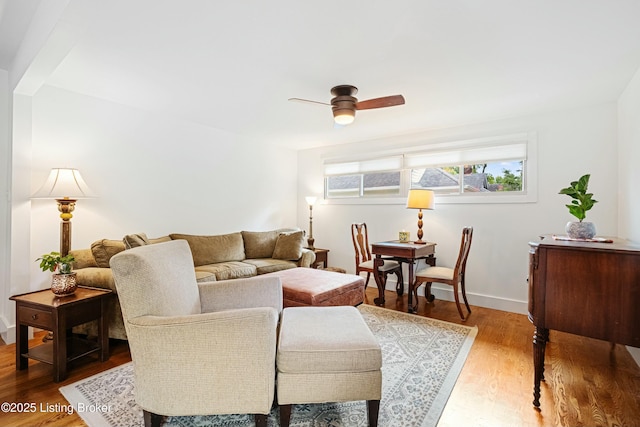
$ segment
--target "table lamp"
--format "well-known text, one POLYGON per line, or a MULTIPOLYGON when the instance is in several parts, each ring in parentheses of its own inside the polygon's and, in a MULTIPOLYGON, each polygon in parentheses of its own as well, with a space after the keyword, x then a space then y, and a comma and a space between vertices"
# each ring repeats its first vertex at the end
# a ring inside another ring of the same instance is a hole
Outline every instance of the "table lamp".
POLYGON ((313 196, 308 196, 305 198, 309 208, 309 236, 307 240, 309 249, 314 250, 314 242, 312 226, 312 212, 313 206, 315 203, 317 199, 317 197, 313 196))
POLYGON ((418 216, 418 230, 417 232, 418 240, 413 243, 420 244, 424 244, 427 242, 422 241, 423 233, 422 227, 424 222, 422 220, 423 216, 422 209, 433 210, 435 205, 434 198, 434 193, 432 190, 420 189, 410 189, 408 195, 406 207, 410 209, 419 209, 418 216))
POLYGON ((72 212, 74 211, 76 201, 81 198, 90 198, 95 196, 83 179, 80 173, 77 169, 63 168, 53 168, 43 186, 31 197, 37 199, 55 199, 58 204, 58 209, 61 213, 60 242, 60 255, 66 256, 70 250, 71 242, 71 224, 72 212))

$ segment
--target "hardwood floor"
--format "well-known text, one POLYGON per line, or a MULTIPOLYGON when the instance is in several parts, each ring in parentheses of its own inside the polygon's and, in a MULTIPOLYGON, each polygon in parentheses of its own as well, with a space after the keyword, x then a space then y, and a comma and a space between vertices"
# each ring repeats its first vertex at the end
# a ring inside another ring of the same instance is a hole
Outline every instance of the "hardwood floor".
MULTIPOLYGON (((479 426, 640 426, 640 369, 623 346, 617 346, 611 355, 609 343, 552 331, 547 349, 546 380, 542 385, 541 410, 535 410, 532 405, 533 380, 532 341, 533 328, 526 316, 472 306, 473 311, 466 324, 470 326, 478 325, 478 333, 468 358, 439 422, 439 427, 479 426)), ((45 409, 68 404, 59 392, 58 388, 127 362, 131 359, 126 342, 112 340, 110 360, 102 363, 90 358, 75 363, 69 372, 69 377, 63 383, 52 383, 51 366, 31 360, 27 371, 15 371, 15 345, 0 344, 0 401, 12 403, 36 403, 37 409, 34 413, 0 413, 0 426, 85 426, 77 414, 52 410, 48 412, 41 411, 40 404, 45 409)), ((436 300, 434 304, 427 304, 421 295, 417 314, 461 324, 455 305, 449 302, 436 300)), ((386 294, 386 308, 406 311, 406 295, 400 299, 392 291, 386 294)), ((365 303, 372 304, 377 292, 371 285, 367 290, 365 303)), ((33 340, 41 340, 44 333, 38 333, 33 340)))

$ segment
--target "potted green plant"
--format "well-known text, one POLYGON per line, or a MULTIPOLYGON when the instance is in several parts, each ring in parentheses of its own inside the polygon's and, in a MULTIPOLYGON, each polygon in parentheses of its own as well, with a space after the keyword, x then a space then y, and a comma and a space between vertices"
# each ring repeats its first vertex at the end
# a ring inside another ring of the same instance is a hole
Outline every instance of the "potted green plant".
POLYGON ((588 187, 590 174, 585 174, 576 181, 571 182, 569 187, 564 188, 560 190, 559 194, 567 195, 573 199, 570 204, 565 205, 569 210, 570 214, 576 217, 578 221, 571 221, 566 224, 566 232, 570 238, 579 239, 592 239, 596 234, 596 229, 594 223, 583 221, 586 217, 586 212, 590 210, 598 201, 593 198, 593 194, 588 192, 588 187))
POLYGON ((53 272, 51 288, 52 292, 58 296, 64 296, 73 294, 77 288, 77 282, 76 273, 72 271, 72 264, 75 260, 72 254, 63 256, 58 252, 51 252, 51 253, 43 255, 35 261, 40 261, 39 265, 43 272, 49 271, 53 272))

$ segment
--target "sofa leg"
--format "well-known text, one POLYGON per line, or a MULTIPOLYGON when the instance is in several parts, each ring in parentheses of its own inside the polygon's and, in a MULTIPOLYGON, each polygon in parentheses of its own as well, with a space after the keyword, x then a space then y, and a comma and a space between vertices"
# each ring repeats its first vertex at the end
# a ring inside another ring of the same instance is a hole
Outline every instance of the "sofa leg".
POLYGON ((285 405, 281 405, 279 406, 280 412, 280 427, 289 427, 292 409, 292 404, 289 404, 285 405))
POLYGON ((255 426, 258 427, 267 427, 267 420, 268 416, 264 414, 255 414, 255 426))
POLYGON ((369 424, 370 427, 377 427, 378 421, 379 408, 380 400, 368 400, 367 403, 368 416, 369 424))
POLYGON ((143 411, 144 423, 145 427, 160 427, 163 421, 163 416, 144 410, 143 411))

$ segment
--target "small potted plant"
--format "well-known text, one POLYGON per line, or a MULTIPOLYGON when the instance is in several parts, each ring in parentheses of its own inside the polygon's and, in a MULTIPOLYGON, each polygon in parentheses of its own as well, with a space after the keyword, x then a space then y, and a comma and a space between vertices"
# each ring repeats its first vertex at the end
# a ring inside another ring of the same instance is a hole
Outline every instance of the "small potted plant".
POLYGON ((59 296, 64 296, 73 294, 77 288, 77 282, 76 273, 72 271, 72 264, 75 260, 72 254, 63 256, 58 252, 50 252, 52 253, 42 255, 42 256, 35 261, 40 261, 39 265, 43 272, 49 271, 53 272, 51 289, 53 293, 59 296))
POLYGON ((579 178, 579 180, 571 182, 569 187, 564 188, 560 190, 559 194, 564 194, 569 196, 573 199, 570 204, 565 205, 569 210, 570 214, 576 217, 579 221, 569 221, 566 226, 566 231, 569 237, 575 239, 592 239, 596 234, 595 225, 591 222, 582 221, 586 218, 586 212, 590 210, 598 201, 593 198, 593 193, 587 193, 590 174, 586 174, 579 178))

